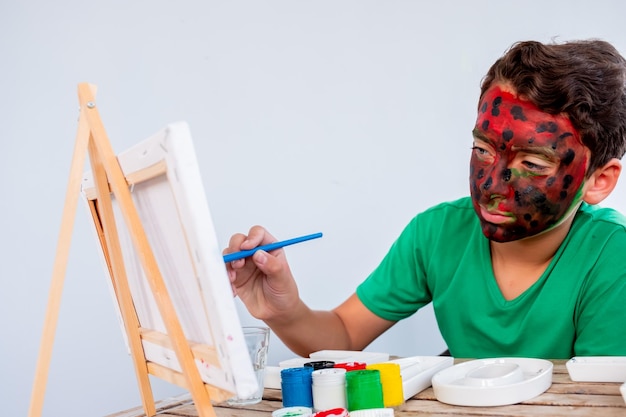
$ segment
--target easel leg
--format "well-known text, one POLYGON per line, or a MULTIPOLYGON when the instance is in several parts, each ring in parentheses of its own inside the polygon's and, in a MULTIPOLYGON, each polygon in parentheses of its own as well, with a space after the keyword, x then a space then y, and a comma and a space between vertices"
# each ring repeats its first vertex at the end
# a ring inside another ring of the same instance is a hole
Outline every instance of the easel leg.
POLYGON ((40 416, 42 411, 55 333, 59 315, 60 305, 70 246, 78 198, 89 138, 89 127, 81 111, 69 178, 62 218, 60 231, 53 269, 51 287, 49 292, 48 301, 36 369, 28 417, 40 416))

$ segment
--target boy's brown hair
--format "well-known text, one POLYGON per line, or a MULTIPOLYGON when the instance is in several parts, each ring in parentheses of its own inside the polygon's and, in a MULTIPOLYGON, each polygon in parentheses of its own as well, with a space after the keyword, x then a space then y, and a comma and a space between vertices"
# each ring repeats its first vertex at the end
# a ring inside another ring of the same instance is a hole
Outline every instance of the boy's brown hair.
POLYGON ((503 82, 510 83, 519 95, 523 96, 547 113, 554 114, 567 114, 572 123, 579 133, 583 144, 591 150, 591 157, 587 173, 589 175, 613 158, 621 159, 626 151, 626 61, 612 45, 602 40, 584 40, 553 44, 544 44, 534 41, 517 42, 500 58, 490 68, 481 85, 481 97, 494 83, 503 82))

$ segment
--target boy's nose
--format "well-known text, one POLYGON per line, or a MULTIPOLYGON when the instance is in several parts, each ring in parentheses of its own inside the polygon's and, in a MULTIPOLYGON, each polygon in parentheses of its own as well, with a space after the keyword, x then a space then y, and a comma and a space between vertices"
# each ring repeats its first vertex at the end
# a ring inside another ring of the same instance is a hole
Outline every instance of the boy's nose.
POLYGON ((498 174, 493 175, 494 179, 491 190, 492 194, 498 194, 503 196, 507 196, 510 194, 510 190, 511 170, 506 167, 494 171, 498 174))
POLYGON ((508 196, 510 189, 509 184, 512 174, 511 169, 507 168, 505 160, 493 166, 492 170, 488 174, 488 178, 483 185, 483 192, 493 195, 497 195, 508 196))

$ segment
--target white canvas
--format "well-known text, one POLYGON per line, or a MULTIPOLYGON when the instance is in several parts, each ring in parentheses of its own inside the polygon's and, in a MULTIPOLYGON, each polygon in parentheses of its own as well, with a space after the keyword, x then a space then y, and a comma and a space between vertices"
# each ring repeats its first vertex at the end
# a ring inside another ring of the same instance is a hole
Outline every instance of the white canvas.
MULTIPOLYGON (((220 367, 195 359, 203 382, 248 397, 257 387, 256 379, 249 359, 232 293, 207 202, 190 133, 186 123, 180 122, 168 126, 161 131, 118 155, 120 166, 131 187, 133 200, 187 340, 215 348, 220 367)), ((165 326, 135 250, 117 202, 113 199, 114 212, 128 280, 135 308, 141 327, 167 333, 165 326)), ((146 359, 177 371, 181 370, 174 351, 144 340, 143 345, 146 359)), ((91 173, 86 173, 83 182, 83 195, 88 199, 94 199, 94 187, 91 173)))

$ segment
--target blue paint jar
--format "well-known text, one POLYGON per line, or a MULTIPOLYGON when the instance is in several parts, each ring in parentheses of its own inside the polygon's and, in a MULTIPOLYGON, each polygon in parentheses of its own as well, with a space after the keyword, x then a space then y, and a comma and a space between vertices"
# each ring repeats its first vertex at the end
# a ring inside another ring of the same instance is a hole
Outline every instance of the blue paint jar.
POLYGON ((289 368, 281 370, 281 386, 283 407, 292 407, 296 406, 307 407, 313 407, 312 388, 312 372, 315 370, 311 367, 300 367, 298 368, 289 368))

